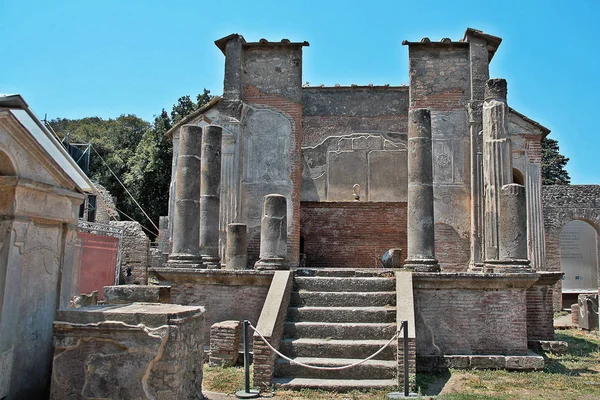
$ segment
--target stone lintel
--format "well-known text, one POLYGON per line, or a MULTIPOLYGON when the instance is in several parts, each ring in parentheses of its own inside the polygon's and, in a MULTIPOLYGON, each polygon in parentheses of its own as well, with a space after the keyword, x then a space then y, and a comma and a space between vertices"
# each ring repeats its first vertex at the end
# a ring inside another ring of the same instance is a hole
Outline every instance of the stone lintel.
POLYGON ((413 284, 415 289, 457 289, 478 290, 501 289, 524 289, 533 285, 539 278, 541 274, 533 273, 492 273, 488 274, 461 272, 457 273, 435 273, 415 272, 413 275, 413 284))
POLYGON ((126 305, 100 305, 84 307, 76 309, 66 309, 57 311, 54 324, 55 328, 67 327, 72 324, 85 325, 120 323, 136 326, 141 323, 147 327, 155 328, 171 324, 178 324, 180 320, 198 316, 202 316, 205 312, 205 308, 200 306, 187 306, 172 304, 144 303, 134 303, 126 305))
POLYGON ((188 268, 181 268, 161 267, 159 268, 150 268, 149 273, 154 275, 161 281, 177 283, 190 282, 199 282, 205 284, 218 284, 236 286, 236 285, 243 286, 249 285, 262 286, 270 286, 274 271, 240 270, 227 270, 223 269, 215 270, 188 268))

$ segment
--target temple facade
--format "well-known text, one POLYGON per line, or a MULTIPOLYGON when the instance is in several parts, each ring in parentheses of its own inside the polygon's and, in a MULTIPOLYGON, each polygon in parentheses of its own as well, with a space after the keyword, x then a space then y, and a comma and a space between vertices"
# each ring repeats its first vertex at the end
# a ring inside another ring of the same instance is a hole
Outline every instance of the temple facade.
MULTIPOLYGON (((177 124, 168 133, 173 139, 173 167, 169 215, 174 216, 180 134, 185 125, 217 125, 222 127, 220 206, 219 218, 220 254, 225 254, 227 223, 245 223, 248 229, 248 266, 258 260, 262 199, 267 194, 281 194, 287 198, 288 243, 287 264, 292 266, 363 268, 378 267, 383 254, 390 249, 402 249, 401 264, 407 258, 408 204, 410 183, 408 141, 409 110, 426 108, 430 111, 435 256, 443 272, 490 270, 502 264, 499 246, 501 241, 500 190, 506 184, 522 184, 526 203, 525 254, 522 264, 533 270, 543 269, 545 253, 541 195, 541 139, 549 133, 548 129, 508 106, 505 81, 493 80, 486 96, 490 64, 502 39, 474 29, 467 29, 462 39, 403 41, 409 52, 409 86, 303 86, 302 53, 308 42, 271 41, 247 42, 241 35, 232 34, 215 42, 226 58, 223 94, 177 124)), ((169 238, 173 236, 173 217, 169 221, 169 238)))

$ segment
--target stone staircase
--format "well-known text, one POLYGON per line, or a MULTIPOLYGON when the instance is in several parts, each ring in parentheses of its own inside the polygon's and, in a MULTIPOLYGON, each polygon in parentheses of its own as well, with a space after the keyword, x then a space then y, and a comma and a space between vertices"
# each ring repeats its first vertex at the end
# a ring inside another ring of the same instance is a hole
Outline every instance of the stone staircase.
MULTIPOLYGON (((297 270, 295 277, 295 285, 292 294, 280 350, 283 354, 302 363, 326 367, 347 365, 368 357, 388 342, 396 330, 396 302, 395 281, 393 277, 379 276, 377 272, 338 270, 297 270)), ((342 391, 356 389, 383 388, 397 385, 396 340, 374 358, 358 366, 343 370, 315 370, 296 365, 282 358, 276 360, 273 383, 278 386, 296 389, 307 388, 342 391)))

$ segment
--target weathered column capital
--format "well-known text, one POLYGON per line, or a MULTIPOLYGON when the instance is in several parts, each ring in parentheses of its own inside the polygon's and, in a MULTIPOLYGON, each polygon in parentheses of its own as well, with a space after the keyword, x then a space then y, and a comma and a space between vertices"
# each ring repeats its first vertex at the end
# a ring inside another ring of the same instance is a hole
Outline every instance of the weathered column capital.
POLYGON ((487 101, 495 99, 505 102, 507 101, 507 81, 502 78, 495 78, 493 79, 489 79, 486 83, 484 93, 484 100, 487 101))

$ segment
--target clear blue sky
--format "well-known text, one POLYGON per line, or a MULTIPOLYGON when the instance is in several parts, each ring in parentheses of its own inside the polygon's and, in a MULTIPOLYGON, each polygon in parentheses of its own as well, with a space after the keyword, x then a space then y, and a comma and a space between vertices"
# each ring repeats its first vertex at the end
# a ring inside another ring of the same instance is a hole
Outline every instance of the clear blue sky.
POLYGON ((598 43, 600 39, 600 0, 574 1, 553 0, 537 1, 407 1, 247 0, 243 1, 123 0, 82 1, 0 0, 0 93, 21 93, 39 116, 77 118, 88 116, 115 117, 125 113, 135 114, 149 121, 164 108, 169 109, 181 95, 195 95, 206 87, 213 94, 222 94, 224 57, 212 42, 230 33, 241 33, 248 41, 289 39, 293 41, 309 41, 311 46, 304 50, 304 80, 312 85, 408 83, 407 47, 400 45, 403 39, 416 41, 425 36, 437 41, 443 37, 459 40, 468 26, 504 38, 491 66, 491 76, 507 78, 509 85, 509 105, 552 130, 551 136, 559 141, 561 152, 570 158, 568 169, 574 184, 600 183, 600 129, 596 120, 600 112, 600 75, 598 43))

